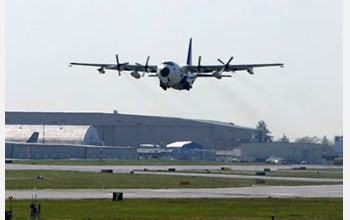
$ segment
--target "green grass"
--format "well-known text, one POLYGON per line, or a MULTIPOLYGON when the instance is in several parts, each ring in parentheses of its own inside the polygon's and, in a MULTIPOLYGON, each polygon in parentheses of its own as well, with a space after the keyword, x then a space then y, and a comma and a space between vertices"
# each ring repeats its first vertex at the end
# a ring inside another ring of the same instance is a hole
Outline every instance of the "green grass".
MULTIPOLYGON (((6 179, 5 184, 6 189, 81 189, 118 188, 150 188, 154 189, 185 188, 210 188, 233 187, 240 187, 256 185, 255 180, 202 177, 181 176, 142 174, 131 174, 109 173, 88 172, 72 171, 36 170, 6 170, 5 175, 6 179), (190 185, 180 185, 181 180, 190 182, 190 185), (44 179, 37 179, 38 174, 44 176, 44 179)), ((315 183, 292 181, 266 180, 265 185, 310 185, 331 184, 329 183, 315 183)))
MULTIPOLYGON (((342 179, 343 177, 343 170, 341 169, 321 169, 315 170, 317 169, 308 170, 310 169, 302 170, 288 170, 287 169, 283 170, 271 171, 265 172, 266 176, 277 177, 287 177, 308 178, 321 178, 338 179, 342 179)), ((223 171, 221 170, 211 170, 210 169, 211 173, 218 174, 239 175, 256 175, 256 171, 242 170, 223 171)), ((205 170, 187 170, 185 171, 179 171, 177 172, 198 173, 207 173, 207 171, 205 170)), ((165 171, 163 170, 158 170, 161 171, 165 171)), ((263 171, 263 169, 260 170, 263 171)), ((154 170, 149 170, 152 171, 154 170)))
POLYGON ((155 159, 125 160, 104 160, 100 161, 99 159, 57 159, 55 160, 13 160, 12 164, 38 164, 61 165, 251 165, 266 164, 264 163, 245 163, 231 162, 209 161, 201 161, 179 160, 159 160, 155 159))
MULTIPOLYGON (((114 202, 105 199, 91 200, 38 200, 42 207, 42 220, 71 219, 90 219, 94 220, 105 219, 141 220, 145 219, 160 220, 226 220, 230 219, 235 220, 270 220, 272 214, 279 220, 337 220, 342 219, 343 207, 343 198, 317 198, 305 199, 299 198, 287 199, 283 199, 263 198, 265 199, 125 199, 124 201, 114 202)), ((29 219, 29 205, 32 201, 24 200, 15 200, 12 202, 14 214, 14 219, 18 220, 29 219)), ((6 210, 9 207, 8 200, 6 200, 6 210)))

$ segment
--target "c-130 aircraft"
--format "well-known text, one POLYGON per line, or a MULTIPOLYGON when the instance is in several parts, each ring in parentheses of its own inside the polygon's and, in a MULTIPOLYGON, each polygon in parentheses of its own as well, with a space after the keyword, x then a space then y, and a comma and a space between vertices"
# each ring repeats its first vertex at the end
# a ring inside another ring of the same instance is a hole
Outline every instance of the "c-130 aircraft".
POLYGON ((106 64, 84 63, 70 63, 70 66, 76 65, 87 66, 91 66, 100 67, 97 69, 100 74, 105 74, 105 70, 117 70, 120 76, 122 71, 130 71, 131 76, 137 79, 144 77, 146 73, 155 73, 147 76, 152 77, 158 77, 160 82, 160 87, 165 90, 168 88, 172 88, 178 90, 189 90, 192 88, 193 84, 197 78, 208 77, 213 77, 220 79, 223 77, 232 77, 232 75, 224 74, 222 73, 227 72, 246 71, 253 76, 254 72, 253 69, 257 67, 279 66, 284 68, 284 64, 280 63, 268 64, 243 64, 231 65, 230 63, 234 57, 232 55, 226 64, 220 59, 216 59, 223 65, 201 65, 201 56, 199 56, 198 65, 192 65, 192 37, 190 39, 186 65, 180 65, 172 61, 166 60, 157 65, 148 65, 150 57, 148 56, 144 65, 138 63, 130 64, 128 62, 122 63, 119 62, 118 54, 116 54, 116 64, 106 64), (143 72, 142 75, 138 72, 143 72))

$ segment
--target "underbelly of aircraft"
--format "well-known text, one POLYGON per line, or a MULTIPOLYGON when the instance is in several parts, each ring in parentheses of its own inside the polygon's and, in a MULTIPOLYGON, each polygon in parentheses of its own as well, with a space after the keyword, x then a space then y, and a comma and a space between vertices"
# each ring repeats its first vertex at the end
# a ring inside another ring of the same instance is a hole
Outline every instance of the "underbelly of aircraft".
POLYGON ((186 89, 187 89, 186 84, 179 83, 175 83, 175 84, 168 85, 171 87, 175 89, 181 90, 186 89))

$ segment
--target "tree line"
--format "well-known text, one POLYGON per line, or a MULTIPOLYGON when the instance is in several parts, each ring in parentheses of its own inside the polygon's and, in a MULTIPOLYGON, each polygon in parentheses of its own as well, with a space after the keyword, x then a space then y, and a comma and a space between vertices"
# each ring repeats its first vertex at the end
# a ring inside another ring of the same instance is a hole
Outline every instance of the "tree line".
MULTIPOLYGON (((334 150, 335 145, 333 141, 329 139, 328 139, 326 135, 321 138, 315 136, 311 137, 312 136, 306 136, 298 138, 296 138, 294 142, 296 143, 313 144, 321 144, 324 152, 333 152, 334 150)), ((266 134, 263 138, 262 142, 275 142, 289 143, 290 139, 285 134, 280 138, 279 138, 275 141, 274 141, 274 137, 272 136, 270 131, 268 130, 267 125, 262 119, 255 128, 260 129, 266 134)))

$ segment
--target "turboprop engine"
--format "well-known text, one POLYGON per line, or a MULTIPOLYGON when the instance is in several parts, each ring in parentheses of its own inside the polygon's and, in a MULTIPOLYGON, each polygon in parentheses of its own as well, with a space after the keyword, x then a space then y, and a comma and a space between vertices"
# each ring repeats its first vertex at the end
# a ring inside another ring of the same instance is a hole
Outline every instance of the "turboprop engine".
POLYGON ((133 71, 130 73, 131 75, 132 76, 137 79, 138 79, 142 76, 136 71, 133 71))
POLYGON ((101 67, 97 69, 100 74, 105 74, 105 72, 104 67, 101 67))
POLYGON ((248 68, 247 71, 249 74, 253 75, 254 73, 253 68, 248 68))
POLYGON ((215 71, 212 73, 215 78, 220 79, 222 78, 222 73, 217 71, 215 71))

